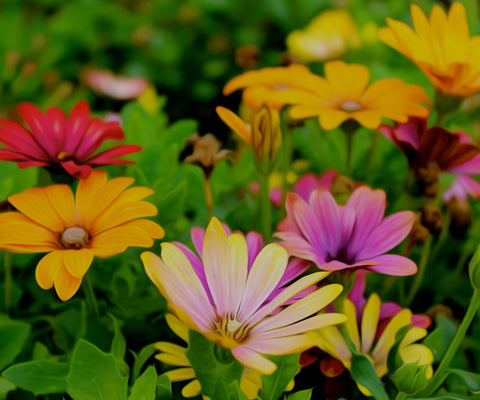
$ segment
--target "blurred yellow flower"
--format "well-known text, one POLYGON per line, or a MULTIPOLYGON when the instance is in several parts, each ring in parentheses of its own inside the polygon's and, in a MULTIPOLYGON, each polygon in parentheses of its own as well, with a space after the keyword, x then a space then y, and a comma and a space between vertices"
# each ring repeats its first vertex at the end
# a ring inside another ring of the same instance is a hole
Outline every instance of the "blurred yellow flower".
POLYGON ((328 10, 315 17, 305 29, 292 31, 287 37, 286 42, 288 50, 291 54, 297 57, 303 62, 321 61, 336 58, 342 55, 350 48, 357 48, 360 44, 360 36, 354 21, 348 11, 343 9, 328 10))
POLYGON ((382 28, 379 32, 380 39, 413 61, 427 76, 435 87, 444 94, 457 97, 464 97, 472 94, 480 90, 480 36, 470 37, 466 17, 465 7, 460 2, 453 2, 448 14, 438 5, 434 6, 428 19, 417 5, 413 4, 411 8, 414 30, 402 22, 387 18, 388 28, 382 28))
POLYGON ((93 171, 88 178, 79 181, 75 198, 68 185, 54 185, 43 188, 32 188, 11 196, 7 200, 19 211, 0 213, 0 250, 18 253, 48 253, 38 263, 36 269, 36 281, 42 289, 49 289, 54 286, 59 298, 64 301, 70 299, 77 291, 95 256, 105 258, 124 252, 129 246, 152 247, 154 238, 159 239, 164 236, 164 231, 157 223, 140 218, 157 215, 157 208, 152 204, 141 200, 153 193, 151 189, 144 187, 135 187, 127 189, 133 182, 133 178, 121 177, 107 181, 107 174, 103 171, 93 171))

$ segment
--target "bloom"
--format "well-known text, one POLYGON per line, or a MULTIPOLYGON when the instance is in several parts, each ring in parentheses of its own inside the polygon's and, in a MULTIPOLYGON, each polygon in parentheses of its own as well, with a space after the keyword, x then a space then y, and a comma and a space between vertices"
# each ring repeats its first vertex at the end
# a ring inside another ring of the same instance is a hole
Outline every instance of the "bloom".
POLYGON ((328 10, 323 12, 314 18, 304 30, 300 30, 292 31, 287 37, 286 41, 289 52, 298 57, 304 62, 319 61, 335 58, 345 53, 348 47, 357 47, 360 43, 360 37, 354 22, 350 14, 345 9, 338 9, 334 10, 328 10))
POLYGON ((345 206, 337 204, 332 194, 326 190, 314 190, 310 195, 308 203, 295 193, 288 193, 286 201, 287 218, 278 225, 279 232, 273 234, 282 240, 282 244, 291 255, 312 261, 320 269, 330 271, 339 271, 351 268, 359 268, 391 275, 410 275, 416 273, 417 265, 404 256, 383 254, 400 243, 409 233, 413 225, 415 217, 413 212, 407 211, 399 212, 384 218, 386 199, 385 192, 381 190, 373 190, 366 186, 362 186, 353 191, 345 206))
POLYGON ((387 18, 388 28, 382 28, 379 32, 380 39, 413 61, 426 75, 437 89, 447 95, 464 97, 477 92, 480 88, 480 56, 478 50, 480 43, 480 36, 470 37, 466 17, 465 7, 459 2, 454 2, 447 15, 439 5, 433 6, 429 21, 418 5, 412 4, 411 9, 414 31, 404 23, 387 18))
POLYGON ((90 69, 86 71, 84 75, 86 83, 97 93, 103 95, 116 99, 123 100, 128 100, 137 98, 148 88, 150 84, 147 79, 140 77, 131 77, 117 76, 108 70, 90 69))
POLYGON ((29 103, 20 103, 19 112, 28 129, 16 122, 5 119, 0 119, 0 143, 4 144, 6 148, 0 148, 0 160, 17 162, 20 169, 35 166, 50 167, 56 170, 64 171, 73 176, 84 179, 92 172, 92 166, 105 165, 113 165, 134 162, 115 158, 128 154, 140 151, 142 147, 135 145, 122 145, 114 147, 93 155, 106 140, 112 139, 119 140, 124 139, 124 133, 117 122, 105 122, 98 118, 89 118, 90 109, 87 102, 81 100, 73 108, 68 118, 63 111, 55 107, 49 108, 45 115, 35 106, 29 103))
POLYGON ((75 196, 67 185, 54 185, 43 188, 30 188, 21 193, 9 196, 8 200, 19 212, 0 213, 0 250, 20 253, 48 253, 38 263, 36 269, 36 281, 44 289, 50 289, 53 285, 61 301, 66 301, 75 294, 91 264, 94 257, 106 258, 123 252, 130 246, 149 247, 153 245, 153 238, 160 239, 165 235, 163 229, 155 223, 141 218, 158 214, 156 207, 150 203, 142 200, 153 193, 151 189, 144 187, 127 188, 133 183, 133 178, 121 177, 107 181, 107 174, 102 171, 94 171, 87 179, 79 181, 75 196))
POLYGON ((310 73, 307 86, 287 89, 271 93, 268 98, 283 104, 292 104, 289 114, 292 118, 301 119, 317 116, 323 129, 330 130, 335 128, 345 121, 351 119, 370 129, 376 129, 380 125, 382 117, 406 123, 408 116, 416 116, 425 117, 429 114, 427 108, 417 103, 425 102, 429 100, 423 88, 417 85, 406 84, 402 80, 395 78, 381 79, 368 86, 369 78, 369 71, 365 66, 357 64, 347 64, 341 61, 330 61, 325 64, 325 79, 310 73))
POLYGON ((288 257, 286 250, 276 244, 268 244, 259 252, 250 269, 247 243, 243 235, 233 234, 228 236, 217 218, 212 218, 206 230, 202 248, 202 262, 191 262, 181 249, 172 243, 162 243, 162 259, 150 252, 143 252, 141 257, 148 275, 168 301, 171 309, 188 327, 201 333, 210 340, 230 350, 232 354, 240 363, 261 373, 270 374, 276 369, 276 365, 261 354, 286 354, 299 352, 311 346, 305 331, 343 322, 345 318, 342 314, 332 313, 313 315, 333 301, 342 290, 342 286, 337 284, 327 285, 311 293, 273 315, 271 314, 297 293, 322 279, 327 273, 316 273, 303 277, 277 294, 271 301, 266 301, 284 276, 287 265, 288 257))
POLYGON ((480 148, 465 131, 451 132, 438 125, 427 130, 427 120, 417 118, 411 118, 405 123, 393 126, 381 125, 379 129, 382 134, 394 143, 404 153, 408 160, 410 168, 414 171, 418 181, 421 183, 423 190, 427 196, 435 197, 438 191, 440 174, 448 172, 455 174, 455 180, 448 191, 444 193, 444 200, 448 201, 454 196, 462 200, 466 199, 467 193, 476 198, 480 197, 480 184, 468 175, 480 175, 480 148))
MULTIPOLYGON (((348 337, 352 342, 357 352, 366 355, 372 363, 379 377, 383 376, 388 372, 387 359, 389 353, 396 341, 396 334, 404 327, 412 324, 412 314, 410 310, 403 309, 389 319, 381 323, 381 300, 375 292, 368 299, 363 307, 358 311, 351 299, 345 299, 343 305, 343 312, 347 315, 346 330, 348 337)), ((429 365, 426 376, 431 377, 433 373, 431 366, 433 355, 430 349, 423 345, 414 343, 427 335, 427 329, 416 326, 412 326, 401 341, 399 347, 399 354, 404 364, 417 363, 421 365, 429 365)), ((351 369, 352 353, 341 331, 335 327, 327 327, 310 333, 311 338, 319 348, 341 361, 347 369, 351 369)), ((359 388, 364 394, 369 395, 369 391, 358 383, 359 388)))

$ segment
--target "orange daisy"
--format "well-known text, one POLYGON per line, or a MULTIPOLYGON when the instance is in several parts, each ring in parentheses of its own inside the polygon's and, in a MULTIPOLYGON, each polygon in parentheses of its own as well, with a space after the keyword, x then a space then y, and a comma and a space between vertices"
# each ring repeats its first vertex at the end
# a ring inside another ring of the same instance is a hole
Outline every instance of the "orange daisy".
POLYGON ((36 269, 36 280, 41 288, 48 289, 54 287, 60 299, 66 301, 76 293, 94 257, 106 258, 124 252, 129 246, 152 247, 154 238, 159 239, 164 236, 164 231, 157 223, 140 218, 157 215, 157 208, 152 204, 142 200, 153 193, 151 189, 144 187, 127 188, 135 181, 128 177, 120 177, 107 181, 107 174, 103 171, 93 171, 88 178, 78 182, 75 198, 68 185, 54 185, 43 188, 32 188, 11 196, 7 200, 19 211, 0 213, 0 249, 17 253, 48 253, 38 263, 36 269))
POLYGON ((465 97, 480 90, 480 36, 470 37, 465 8, 460 2, 454 2, 447 14, 439 5, 434 5, 429 20, 417 5, 413 4, 411 8, 414 30, 402 22, 387 18, 388 28, 382 28, 379 32, 380 39, 413 61, 426 75, 437 89, 447 95, 458 97, 465 97))

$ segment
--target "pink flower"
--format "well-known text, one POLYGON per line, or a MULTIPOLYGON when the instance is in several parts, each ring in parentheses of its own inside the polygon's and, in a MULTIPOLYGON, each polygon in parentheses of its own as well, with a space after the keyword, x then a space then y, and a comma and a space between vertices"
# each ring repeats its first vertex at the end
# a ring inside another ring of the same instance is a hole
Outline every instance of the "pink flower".
POLYGON ((148 80, 142 77, 123 77, 114 75, 111 71, 92 69, 85 72, 85 81, 96 93, 120 100, 128 100, 137 98, 146 90, 149 85, 148 80))
POLYGON ((326 190, 315 190, 311 193, 308 203, 295 193, 288 193, 286 202, 287 218, 279 224, 279 231, 274 235, 282 240, 282 244, 291 255, 311 261, 320 269, 330 271, 338 271, 348 269, 364 269, 385 274, 402 276, 414 274, 417 270, 415 263, 403 256, 383 254, 400 243, 409 234, 414 222, 414 213, 409 211, 399 212, 384 218, 386 199, 385 193, 381 190, 373 190, 366 186, 361 186, 354 191, 344 206, 338 205, 330 192, 326 190))
POLYGON ((7 147, 0 149, 0 160, 17 162, 20 169, 35 166, 47 167, 56 171, 66 171, 69 175, 83 179, 88 177, 93 167, 101 165, 114 165, 135 162, 116 158, 128 154, 140 151, 141 147, 137 145, 122 145, 114 147, 93 155, 105 141, 110 139, 119 140, 124 139, 124 133, 119 124, 115 122, 105 122, 98 118, 89 118, 90 110, 86 101, 80 101, 73 108, 68 118, 61 109, 54 107, 48 109, 45 115, 35 106, 29 103, 20 103, 19 108, 20 114, 27 128, 16 122, 5 119, 0 119, 0 142, 7 147))
POLYGON ((307 335, 308 331, 342 323, 346 320, 344 314, 332 313, 317 313, 333 301, 343 289, 339 284, 326 285, 272 315, 273 311, 284 305, 291 297, 327 276, 327 272, 317 272, 301 278, 282 290, 269 302, 269 297, 278 286, 284 276, 288 259, 287 251, 275 243, 269 244, 259 251, 254 260, 248 253, 246 238, 238 234, 228 234, 216 218, 212 218, 204 236, 202 248, 202 262, 195 265, 176 244, 162 242, 162 259, 150 252, 144 252, 141 256, 147 274, 167 300, 170 308, 188 327, 201 333, 210 340, 231 351, 232 355, 245 366, 264 374, 271 374, 277 368, 273 362, 265 358, 263 354, 290 354, 300 352, 313 345, 307 335))
POLYGON ((425 195, 433 197, 437 195, 439 185, 438 180, 440 174, 448 172, 455 174, 455 180, 450 189, 442 196, 446 202, 454 196, 462 200, 466 199, 467 193, 476 199, 480 197, 480 184, 468 175, 480 175, 480 147, 463 131, 451 132, 441 127, 437 126, 428 129, 426 120, 419 118, 411 118, 404 124, 399 123, 392 127, 384 124, 380 126, 379 130, 383 135, 394 143, 406 155, 411 169, 415 172, 417 179, 423 187, 425 195))

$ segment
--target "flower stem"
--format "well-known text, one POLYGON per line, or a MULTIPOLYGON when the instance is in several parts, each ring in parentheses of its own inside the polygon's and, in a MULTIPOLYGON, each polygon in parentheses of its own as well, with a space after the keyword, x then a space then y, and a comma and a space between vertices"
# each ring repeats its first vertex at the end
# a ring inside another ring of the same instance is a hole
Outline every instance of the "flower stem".
POLYGON ((366 179, 369 171, 373 162, 374 155, 376 150, 379 138, 379 133, 378 131, 374 131, 372 136, 371 145, 369 150, 367 159, 364 171, 363 172, 363 179, 366 179))
POLYGON ((428 384, 426 388, 419 393, 420 396, 430 396, 440 387, 446 377, 446 370, 457 351, 468 329, 480 306, 480 290, 475 289, 471 299, 466 313, 458 329, 456 334, 447 351, 434 375, 428 384))
POLYGON ((269 173, 267 172, 260 173, 261 179, 260 209, 262 229, 262 233, 265 244, 270 241, 271 237, 272 212, 270 199, 269 194, 269 173))
POLYGON ((206 203, 208 214, 208 220, 212 219, 213 213, 213 198, 212 194, 211 185, 209 179, 204 174, 204 181, 205 195, 206 203))
POLYGON ((349 132, 345 132, 346 140, 346 175, 350 177, 351 165, 352 151, 353 133, 349 132))
POLYGON ((90 311, 94 313, 96 317, 100 318, 100 314, 98 304, 95 295, 92 282, 90 276, 91 275, 87 273, 84 280, 84 285, 82 285, 86 298, 87 303, 90 310, 90 311))
POLYGON ((419 264, 417 275, 415 276, 414 281, 411 287, 406 299, 406 303, 407 307, 411 304, 420 287, 422 281, 424 276, 431 248, 432 240, 431 234, 426 240, 423 246, 421 257, 419 264))
MULTIPOLYGON (((293 135, 292 130, 288 124, 284 124, 283 131, 283 150, 282 171, 283 177, 282 181, 281 212, 285 213, 285 209, 283 206, 285 203, 288 181, 287 183, 287 176, 291 166, 293 150, 293 135)), ((283 215, 280 216, 283 217, 283 215)))
POLYGON ((12 257, 11 253, 4 253, 4 265, 5 271, 4 294, 4 298, 5 312, 8 314, 11 302, 11 297, 13 281, 11 263, 12 265, 12 257))

